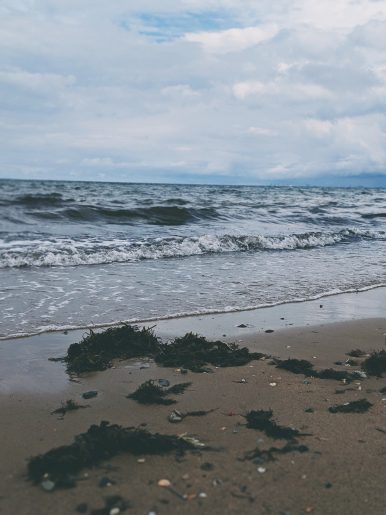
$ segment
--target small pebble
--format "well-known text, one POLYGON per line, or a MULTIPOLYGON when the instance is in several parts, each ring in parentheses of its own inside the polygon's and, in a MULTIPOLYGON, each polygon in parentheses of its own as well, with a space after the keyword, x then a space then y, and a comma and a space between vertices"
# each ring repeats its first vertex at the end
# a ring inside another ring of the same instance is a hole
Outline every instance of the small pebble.
POLYGON ((90 391, 83 393, 82 396, 85 399, 90 399, 96 397, 98 395, 98 391, 90 391))
POLYGON ((272 387, 278 386, 277 385, 277 383, 275 382, 273 382, 268 384, 272 387))
POLYGON ((169 381, 165 379, 159 379, 158 382, 161 386, 165 387, 169 387, 170 385, 170 381, 169 381))
POLYGON ((171 486, 171 482, 167 479, 162 479, 158 481, 158 486, 167 488, 171 486))
POLYGON ((44 479, 46 480, 42 481, 41 485, 44 490, 48 492, 53 491, 55 487, 55 483, 52 481, 48 479, 44 479))
POLYGON ((258 467, 257 470, 257 471, 262 474, 266 472, 266 468, 262 467, 258 467))
POLYGON ((199 492, 199 498, 207 498, 207 494, 205 492, 201 492, 200 494, 199 492))
POLYGON ((120 508, 116 507, 115 507, 111 509, 109 513, 111 514, 109 515, 118 515, 120 512, 120 508))

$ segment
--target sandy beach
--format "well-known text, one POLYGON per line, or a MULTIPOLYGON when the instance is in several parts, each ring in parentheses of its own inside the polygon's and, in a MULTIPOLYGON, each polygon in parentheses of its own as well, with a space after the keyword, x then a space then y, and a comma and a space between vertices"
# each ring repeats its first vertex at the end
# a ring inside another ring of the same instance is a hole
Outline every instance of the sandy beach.
MULTIPOLYGON (((271 359, 255 360, 244 366, 212 369, 212 373, 181 373, 178 369, 161 367, 148 359, 114 362, 113 368, 100 372, 85 374, 72 381, 66 376, 63 363, 47 362, 34 364, 33 381, 17 369, 17 344, 29 345, 27 339, 15 341, 9 349, 9 362, 2 361, 1 422, 0 433, 2 444, 0 510, 3 514, 19 513, 29 515, 45 513, 118 513, 122 511, 138 514, 252 513, 265 514, 378 514, 386 512, 386 501, 384 491, 384 457, 386 448, 385 395, 379 391, 386 386, 384 379, 374 377, 347 382, 307 377, 276 368, 271 359), (146 456, 121 455, 104 461, 97 467, 83 469, 74 488, 45 491, 40 484, 34 485, 27 477, 27 459, 59 446, 72 443, 74 437, 102 421, 129 427, 142 427, 153 433, 175 435, 188 434, 207 446, 184 455, 146 456), (307 452, 276 453, 273 461, 245 459, 255 449, 283 448, 288 441, 273 438, 261 431, 247 427, 245 415, 252 410, 272 410, 272 418, 278 425, 298 429, 303 436, 296 437, 297 444, 307 447, 307 452), (177 403, 172 405, 142 405, 126 397, 145 381, 165 379, 172 385, 185 382, 192 383, 183 394, 174 397, 177 403), (373 406, 365 413, 331 413, 328 408, 366 398, 373 406), (187 417, 178 423, 172 423, 167 419, 174 409, 184 413, 200 410, 211 411, 203 416, 187 417), (61 415, 51 413, 70 399, 89 407, 61 415), (119 495, 126 502, 111 512, 106 499, 119 495), (99 392, 96 397, 85 401, 80 395, 91 390, 99 392), (170 480, 171 488, 163 488, 157 484, 162 479, 170 480), (12 365, 15 371, 12 383, 12 365)), ((347 359, 346 352, 358 348, 366 352, 384 349, 385 318, 373 318, 328 324, 281 328, 272 332, 248 332, 241 343, 253 351, 259 351, 281 359, 293 358, 310 360, 317 370, 328 368, 353 371, 359 367, 333 364, 347 359)), ((79 339, 79 333, 60 335, 63 347, 79 339)), ((47 342, 51 335, 35 336, 47 342)))

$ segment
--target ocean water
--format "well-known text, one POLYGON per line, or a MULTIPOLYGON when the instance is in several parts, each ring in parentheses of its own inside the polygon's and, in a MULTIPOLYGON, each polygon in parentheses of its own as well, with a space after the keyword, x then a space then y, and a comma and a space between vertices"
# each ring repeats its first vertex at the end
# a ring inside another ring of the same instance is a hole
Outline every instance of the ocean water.
POLYGON ((386 189, 364 189, 130 184, 0 180, 0 338, 33 334, 47 330, 96 326, 122 321, 144 321, 190 314, 236 311, 386 285, 386 189))

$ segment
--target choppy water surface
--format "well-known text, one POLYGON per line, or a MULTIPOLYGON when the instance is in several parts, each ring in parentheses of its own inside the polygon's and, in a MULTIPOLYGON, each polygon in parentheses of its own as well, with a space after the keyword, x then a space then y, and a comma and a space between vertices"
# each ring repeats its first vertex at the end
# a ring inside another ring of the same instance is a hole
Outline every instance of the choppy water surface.
POLYGON ((333 292, 372 288, 386 283, 386 190, 267 187, 200 186, 9 181, 0 181, 0 288, 1 336, 35 333, 46 329, 95 325, 122 320, 141 320, 172 316, 178 314, 228 311, 321 296, 333 292))

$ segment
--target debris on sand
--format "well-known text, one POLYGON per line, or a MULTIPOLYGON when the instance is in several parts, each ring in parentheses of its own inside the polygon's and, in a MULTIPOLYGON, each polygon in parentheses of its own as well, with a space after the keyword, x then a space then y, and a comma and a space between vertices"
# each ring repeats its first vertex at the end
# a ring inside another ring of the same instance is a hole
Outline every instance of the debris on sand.
POLYGON ((348 402, 341 405, 337 405, 329 408, 330 413, 363 413, 367 411, 374 405, 365 399, 361 399, 356 401, 348 402))
POLYGON ((206 415, 215 411, 215 409, 205 411, 203 410, 196 411, 192 411, 184 413, 178 410, 173 410, 168 417, 169 422, 173 423, 177 423, 181 422, 184 418, 189 417, 199 417, 206 416, 206 415))
POLYGON ((131 503, 120 496, 116 495, 110 496, 104 499, 105 503, 105 507, 98 509, 90 511, 90 515, 117 515, 122 512, 131 507, 131 503))
POLYGON ((119 327, 110 328, 105 331, 97 333, 91 330, 79 343, 74 343, 68 348, 67 353, 63 360, 67 365, 67 372, 77 374, 85 372, 104 370, 112 366, 112 359, 127 359, 137 357, 152 356, 158 352, 158 340, 151 329, 145 328, 140 329, 136 326, 124 325, 119 327))
POLYGON ((276 359, 274 361, 275 366, 276 364, 276 368, 283 369, 291 372, 295 374, 301 374, 307 377, 312 377, 322 379, 327 379, 342 380, 344 379, 348 381, 352 380, 358 377, 354 374, 346 371, 339 371, 332 369, 325 369, 320 371, 314 370, 314 365, 310 362, 306 360, 302 360, 291 358, 283 361, 276 359))
POLYGON ((366 352, 359 349, 354 349, 347 353, 347 355, 351 357, 355 357, 358 358, 367 356, 367 354, 366 352))
POLYGON ((93 398, 97 397, 98 395, 98 391, 94 390, 91 391, 83 392, 82 397, 87 400, 93 398))
POLYGON ((151 433, 144 429, 131 427, 127 428, 117 425, 112 425, 104 420, 100 425, 92 425, 87 432, 77 435, 72 444, 55 448, 44 454, 33 457, 28 462, 28 478, 37 484, 47 479, 55 483, 55 487, 75 486, 75 476, 83 469, 97 465, 103 461, 119 454, 147 455, 152 454, 161 455, 173 452, 182 453, 186 451, 196 449, 197 445, 188 437, 181 437, 151 433))
POLYGON ((62 402, 60 407, 55 410, 50 414, 58 414, 64 416, 67 412, 74 411, 81 409, 87 408, 90 406, 86 405, 81 405, 72 400, 67 400, 66 402, 62 402))
POLYGON ((139 386, 136 391, 128 395, 127 397, 136 401, 142 404, 154 404, 171 405, 177 402, 173 399, 166 399, 170 395, 181 395, 192 383, 181 383, 168 388, 165 388, 155 384, 153 380, 149 380, 139 386))
POLYGON ((256 429, 262 431, 268 436, 275 439, 280 439, 293 440, 297 437, 302 436, 306 436, 305 434, 301 434, 298 430, 283 426, 278 425, 273 419, 272 421, 273 414, 272 410, 257 410, 257 411, 249 411, 245 417, 247 421, 247 427, 252 429, 256 429))
POLYGON ((206 365, 212 365, 218 367, 222 367, 241 366, 247 364, 251 361, 260 359, 265 355, 260 353, 252 353, 246 348, 240 348, 237 344, 218 341, 208 341, 206 338, 193 333, 188 333, 184 336, 173 340, 175 341, 165 344, 160 344, 160 350, 154 359, 157 363, 166 367, 181 367, 196 372, 209 372, 210 370, 206 365))
POLYGON ((381 377, 386 371, 386 351, 383 350, 378 352, 373 352, 362 364, 362 369, 370 376, 374 376, 381 377))
POLYGON ((286 445, 280 448, 275 447, 271 447, 266 450, 262 450, 257 447, 256 449, 245 454, 244 459, 251 460, 258 464, 262 464, 269 461, 275 461, 275 456, 294 452, 303 453, 310 451, 307 446, 289 442, 286 445))

